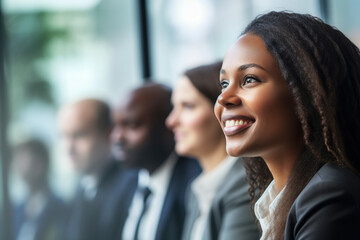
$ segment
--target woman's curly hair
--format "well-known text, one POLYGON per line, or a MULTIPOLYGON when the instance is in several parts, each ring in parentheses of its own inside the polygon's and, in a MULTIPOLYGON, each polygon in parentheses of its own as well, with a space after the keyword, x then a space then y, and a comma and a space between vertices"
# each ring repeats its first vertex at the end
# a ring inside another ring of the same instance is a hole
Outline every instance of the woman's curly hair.
MULTIPOLYGON (((296 198, 314 175, 324 163, 328 162, 349 167, 358 174, 360 170, 360 122, 357 118, 360 114, 360 51, 344 34, 315 17, 310 15, 285 12, 270 12, 255 19, 248 25, 242 34, 253 34, 259 36, 264 42, 268 50, 276 60, 283 76, 292 91, 296 112, 304 132, 305 151, 297 162, 288 181, 280 203, 281 208, 276 209, 273 231, 275 239, 282 239, 289 210, 296 198)), ((262 158, 246 158, 245 162, 250 186, 249 193, 254 203, 263 192, 272 179, 271 173, 262 158)))

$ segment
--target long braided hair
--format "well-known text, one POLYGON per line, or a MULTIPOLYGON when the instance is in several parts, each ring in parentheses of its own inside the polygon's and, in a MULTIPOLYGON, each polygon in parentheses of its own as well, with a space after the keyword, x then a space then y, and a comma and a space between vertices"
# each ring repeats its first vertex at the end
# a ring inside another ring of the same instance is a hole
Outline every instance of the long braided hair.
MULTIPOLYGON (((289 210, 296 198, 314 175, 324 163, 329 162, 347 167, 359 174, 360 170, 360 121, 354 116, 359 116, 360 112, 360 53, 358 48, 340 31, 328 25, 319 19, 310 15, 285 12, 270 12, 255 19, 247 26, 242 35, 248 33, 257 35, 263 40, 267 49, 278 62, 282 75, 287 82, 292 92, 296 110, 304 134, 305 150, 293 169, 279 204, 280 208, 276 209, 275 218, 273 224, 272 233, 275 239, 282 239, 289 210)), ((250 186, 249 192, 253 205, 272 180, 272 176, 263 159, 259 158, 246 158, 245 162, 250 186)))

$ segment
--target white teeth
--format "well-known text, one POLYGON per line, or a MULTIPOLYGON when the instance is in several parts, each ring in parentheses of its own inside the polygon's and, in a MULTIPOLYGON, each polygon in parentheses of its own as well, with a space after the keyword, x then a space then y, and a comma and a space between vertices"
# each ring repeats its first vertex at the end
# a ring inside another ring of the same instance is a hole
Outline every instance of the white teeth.
POLYGON ((226 121, 225 122, 225 127, 239 126, 243 125, 247 125, 251 122, 250 121, 242 120, 228 120, 226 121))

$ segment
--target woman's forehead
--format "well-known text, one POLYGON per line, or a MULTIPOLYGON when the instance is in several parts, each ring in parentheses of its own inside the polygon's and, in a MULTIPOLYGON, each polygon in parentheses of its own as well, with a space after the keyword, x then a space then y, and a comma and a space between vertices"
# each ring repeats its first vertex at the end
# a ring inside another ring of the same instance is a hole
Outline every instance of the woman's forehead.
POLYGON ((224 59, 222 68, 221 72, 222 74, 226 73, 229 69, 233 69, 235 67, 241 69, 242 66, 250 64, 254 64, 263 68, 267 71, 273 69, 278 66, 276 61, 267 49, 264 42, 259 36, 253 34, 247 33, 249 34, 242 35, 231 47, 226 54, 224 59))

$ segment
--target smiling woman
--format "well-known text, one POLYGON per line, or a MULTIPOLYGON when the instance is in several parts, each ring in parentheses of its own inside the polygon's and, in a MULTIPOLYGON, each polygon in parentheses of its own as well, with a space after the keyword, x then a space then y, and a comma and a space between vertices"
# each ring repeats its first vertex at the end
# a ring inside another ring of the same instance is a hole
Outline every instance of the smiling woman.
POLYGON ((353 116, 360 113, 360 50, 339 31, 309 15, 283 12, 271 12, 255 19, 229 50, 224 59, 220 79, 222 90, 215 107, 215 113, 226 137, 227 152, 231 155, 245 157, 248 178, 250 182, 250 194, 253 200, 255 213, 262 229, 262 239, 358 239, 360 235, 357 229, 360 223, 360 176, 360 151, 357 145, 360 141, 360 124, 353 116))
MULTIPOLYGON (((267 50, 261 38, 251 34, 244 34, 228 52, 225 58, 221 73, 220 80, 223 90, 218 99, 218 103, 228 108, 217 108, 217 114, 221 116, 224 132, 227 138, 227 152, 232 155, 249 157, 263 155, 261 156, 270 158, 268 162, 289 163, 288 155, 293 156, 293 152, 300 152, 302 148, 302 136, 300 124, 296 117, 289 88, 282 76, 276 61, 267 50), (271 160, 274 156, 278 161, 271 160), (243 106, 240 108, 235 106, 243 106)), ((290 161, 294 162, 295 158, 290 161)), ((280 184, 280 180, 276 182, 280 184)))

